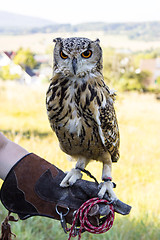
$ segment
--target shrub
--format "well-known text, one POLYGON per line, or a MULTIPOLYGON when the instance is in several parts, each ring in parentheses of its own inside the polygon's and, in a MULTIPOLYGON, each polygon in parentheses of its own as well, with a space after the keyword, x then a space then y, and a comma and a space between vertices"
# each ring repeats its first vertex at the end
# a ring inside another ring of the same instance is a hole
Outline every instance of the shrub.
POLYGON ((4 80, 13 80, 18 79, 21 77, 17 74, 12 74, 10 71, 10 67, 8 64, 7 66, 3 66, 0 71, 0 78, 2 78, 4 80))

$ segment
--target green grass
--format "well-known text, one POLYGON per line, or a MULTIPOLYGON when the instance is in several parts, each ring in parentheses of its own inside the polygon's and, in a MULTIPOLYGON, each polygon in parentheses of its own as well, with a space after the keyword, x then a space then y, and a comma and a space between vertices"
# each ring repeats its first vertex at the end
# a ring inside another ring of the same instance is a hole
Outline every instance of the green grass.
MULTIPOLYGON (((160 203, 159 179, 160 167, 160 149, 159 145, 160 141, 159 127, 160 119, 160 102, 156 101, 155 96, 151 94, 125 93, 119 93, 116 103, 116 110, 119 122, 121 141, 121 148, 120 146, 121 157, 118 163, 113 164, 113 178, 117 185, 115 191, 119 199, 127 203, 132 206, 131 213, 127 216, 117 215, 113 226, 106 234, 96 235, 85 233, 82 235, 82 239, 87 240, 95 239, 122 240, 156 240, 160 239, 160 203)), ((55 136, 50 129, 46 113, 45 104, 45 97, 46 85, 34 88, 0 82, 0 130, 12 140, 21 145, 29 151, 37 154, 43 157, 58 167, 65 171, 74 166, 74 162, 69 162, 65 154, 60 150, 58 142, 55 136)), ((67 235, 64 234, 58 221, 46 218, 38 217, 34 217, 27 220, 16 223, 12 223, 12 231, 17 235, 17 239, 30 240, 30 239, 39 240, 45 239, 50 240, 67 239, 67 235)), ((91 162, 87 167, 100 182, 102 165, 97 162, 91 162)), ((0 211, 1 222, 7 213, 1 204, 0 211)))

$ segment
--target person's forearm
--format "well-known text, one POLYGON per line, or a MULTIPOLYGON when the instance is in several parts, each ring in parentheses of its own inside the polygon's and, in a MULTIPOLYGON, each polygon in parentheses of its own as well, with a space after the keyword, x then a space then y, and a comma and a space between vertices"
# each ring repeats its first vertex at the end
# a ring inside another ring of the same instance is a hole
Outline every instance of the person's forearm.
POLYGON ((13 142, 8 139, 1 133, 0 134, 0 178, 4 180, 10 170, 18 160, 19 160, 29 152, 17 144, 13 142))

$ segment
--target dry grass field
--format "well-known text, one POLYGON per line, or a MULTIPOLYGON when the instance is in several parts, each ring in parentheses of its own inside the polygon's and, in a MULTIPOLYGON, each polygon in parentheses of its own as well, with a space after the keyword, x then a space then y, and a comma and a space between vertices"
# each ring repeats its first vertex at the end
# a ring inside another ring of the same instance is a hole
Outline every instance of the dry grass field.
MULTIPOLYGON (((115 104, 118 118, 121 138, 121 148, 120 146, 121 157, 118 163, 113 164, 113 178, 117 185, 117 187, 115 191, 120 200, 124 201, 132 206, 131 213, 127 216, 117 215, 113 226, 111 230, 105 234, 99 235, 95 235, 84 233, 81 239, 88 240, 94 239, 127 240, 156 240, 160 239, 160 191, 159 187, 160 175, 160 101, 156 100, 154 94, 140 94, 133 92, 131 93, 119 93, 115 104)), ((50 129, 46 113, 45 104, 45 93, 48 85, 32 87, 0 82, 0 130, 12 140, 21 145, 29 151, 37 154, 43 157, 65 171, 70 169, 75 164, 68 161, 66 156, 59 148, 57 139, 50 129)), ((50 240, 67 239, 67 237, 60 228, 59 222, 45 218, 36 217, 17 223, 13 223, 13 232, 17 235, 17 239, 30 240, 30 239, 39 240, 45 239, 50 240)), ((96 162, 92 162, 87 167, 91 172, 100 182, 101 170, 101 164, 96 162)), ((0 209, 0 220, 2 220, 6 212, 1 204, 0 209)))
POLYGON ((88 32, 66 33, 54 33, 44 34, 42 33, 26 35, 1 35, 0 38, 0 52, 3 51, 15 51, 19 49, 21 47, 26 48, 30 48, 33 52, 40 53, 44 53, 48 47, 48 46, 52 45, 53 39, 57 37, 87 37, 94 40, 94 39, 99 38, 103 47, 111 47, 116 48, 129 49, 134 52, 135 51, 146 51, 144 50, 159 48, 160 44, 160 41, 145 41, 131 40, 126 37, 127 36, 117 35, 108 35, 103 32, 100 31, 96 32, 92 31, 94 32, 88 32))

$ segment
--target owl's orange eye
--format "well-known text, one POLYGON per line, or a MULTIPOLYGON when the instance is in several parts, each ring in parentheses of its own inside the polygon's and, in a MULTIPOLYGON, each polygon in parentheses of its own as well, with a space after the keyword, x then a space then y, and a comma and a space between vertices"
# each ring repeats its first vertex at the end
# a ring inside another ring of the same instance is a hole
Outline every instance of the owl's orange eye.
POLYGON ((67 59, 68 57, 61 49, 60 55, 62 59, 67 59))
POLYGON ((92 51, 90 50, 86 50, 86 51, 81 54, 81 55, 83 58, 87 58, 91 57, 92 53, 92 51))

